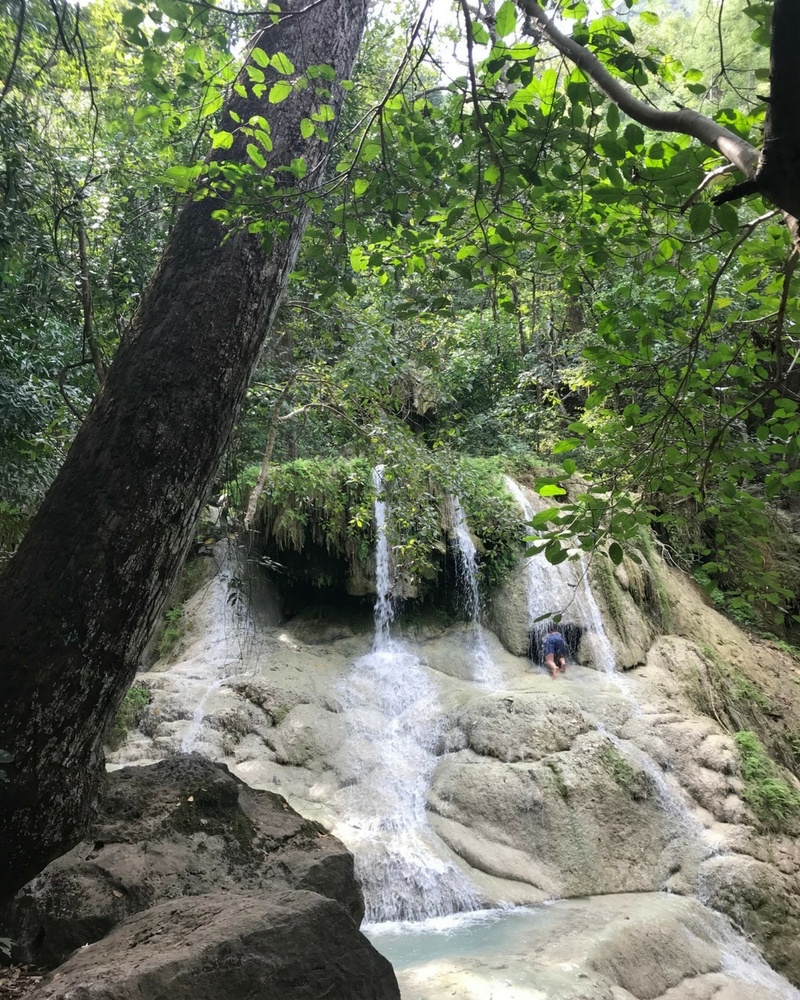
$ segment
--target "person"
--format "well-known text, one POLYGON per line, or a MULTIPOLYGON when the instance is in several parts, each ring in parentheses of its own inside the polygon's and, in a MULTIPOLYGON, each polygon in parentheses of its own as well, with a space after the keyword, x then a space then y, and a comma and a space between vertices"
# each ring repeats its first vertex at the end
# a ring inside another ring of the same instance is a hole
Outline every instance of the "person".
POLYGON ((545 665, 550 669, 553 679, 557 677, 559 672, 565 672, 566 668, 566 662, 567 648, 562 634, 558 630, 550 631, 544 638, 543 645, 543 651, 545 658, 545 665))

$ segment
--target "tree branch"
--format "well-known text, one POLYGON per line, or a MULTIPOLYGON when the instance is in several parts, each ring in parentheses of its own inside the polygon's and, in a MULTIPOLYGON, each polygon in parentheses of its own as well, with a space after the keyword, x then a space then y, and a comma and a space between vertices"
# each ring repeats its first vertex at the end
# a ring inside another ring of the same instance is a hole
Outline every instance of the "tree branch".
POLYGON ((538 24, 547 38, 554 47, 586 74, 590 81, 628 116, 641 124, 658 131, 680 133, 694 137, 722 154, 748 178, 755 177, 760 154, 751 144, 702 114, 687 108, 676 111, 663 111, 649 105, 635 97, 616 79, 610 74, 597 57, 586 48, 563 34, 547 16, 541 6, 533 0, 518 0, 518 6, 538 24))

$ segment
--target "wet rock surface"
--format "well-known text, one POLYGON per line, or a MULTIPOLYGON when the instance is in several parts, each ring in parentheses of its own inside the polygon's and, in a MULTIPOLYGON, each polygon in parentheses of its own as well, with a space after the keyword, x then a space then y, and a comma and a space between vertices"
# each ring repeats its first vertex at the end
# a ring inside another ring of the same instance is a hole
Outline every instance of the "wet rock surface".
POLYGON ((342 905, 312 892, 271 890, 262 896, 216 893, 163 902, 120 923, 103 940, 83 948, 29 994, 30 1000, 184 1000, 265 1000, 278 997, 285 1000, 400 1000, 392 967, 359 932, 342 905))
POLYGON ((763 1000, 786 1000, 788 986, 763 966, 747 945, 738 945, 725 922, 695 900, 662 894, 626 894, 559 901, 550 906, 499 920, 504 923, 502 935, 494 935, 490 924, 482 933, 491 943, 470 957, 431 935, 417 947, 417 957, 390 942, 386 951, 395 958, 403 1000, 427 1000, 431 997, 446 997, 450 1000, 480 1000, 492 996, 510 1000, 763 1000))
POLYGON ((254 894, 284 888, 311 890, 338 902, 356 927, 363 916, 363 899, 353 873, 353 859, 343 845, 316 823, 299 816, 278 794, 250 789, 223 766, 194 755, 171 758, 147 767, 132 767, 110 773, 97 820, 86 840, 51 864, 16 896, 2 924, 14 942, 15 960, 53 968, 77 948, 100 939, 122 921, 161 902, 208 893, 247 891, 254 894))
MULTIPOLYGON (((502 650, 491 632, 485 636, 503 678, 503 690, 489 692, 474 681, 470 627, 422 621, 401 630, 423 664, 438 700, 439 721, 432 720, 431 745, 438 756, 427 798, 427 818, 446 862, 455 862, 479 890, 483 904, 530 903, 563 896, 667 890, 707 900, 751 934, 775 966, 800 983, 800 926, 794 900, 800 897, 800 850, 796 838, 765 829, 749 806, 731 725, 699 710, 696 695, 709 674, 709 646, 767 694, 779 725, 800 727, 800 699, 790 697, 800 666, 777 650, 765 659, 762 646, 708 606, 677 573, 627 562, 596 585, 603 621, 623 674, 598 671, 602 651, 595 623, 582 622, 581 655, 593 669, 572 665, 556 682, 525 659, 502 650)), ((357 800, 364 777, 376 767, 380 743, 358 736, 347 717, 343 690, 354 681, 353 663, 371 647, 370 622, 311 612, 261 633, 257 653, 245 652, 232 680, 214 687, 230 669, 230 662, 204 640, 197 609, 195 642, 187 641, 187 656, 167 672, 142 675, 153 692, 149 722, 115 755, 118 761, 151 759, 177 750, 188 737, 209 756, 220 758, 251 785, 284 793, 296 809, 337 830, 341 803, 357 800)), ((531 624, 523 572, 493 600, 491 613, 508 650, 525 653, 531 624)), ((735 991, 713 970, 692 972, 684 982, 664 983, 655 998, 696 1000, 761 996, 735 991)), ((626 1000, 638 994, 618 983, 584 996, 626 1000)), ((361 721, 371 733, 389 732, 387 724, 367 711, 361 721)))

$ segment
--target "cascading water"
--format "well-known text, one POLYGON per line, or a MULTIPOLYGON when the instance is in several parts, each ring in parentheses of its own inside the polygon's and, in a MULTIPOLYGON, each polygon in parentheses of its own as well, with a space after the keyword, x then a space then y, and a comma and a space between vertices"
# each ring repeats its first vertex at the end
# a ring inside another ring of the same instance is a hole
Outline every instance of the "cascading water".
POLYGON ((496 690, 502 687, 502 677, 491 657, 480 620, 480 596, 478 582, 478 565, 477 552, 468 529, 465 513, 457 497, 453 496, 451 500, 457 550, 457 565, 462 589, 466 600, 467 612, 472 622, 473 638, 473 655, 475 663, 475 681, 485 687, 496 690))
MULTIPOLYGON (((528 605, 530 628, 544 631, 548 626, 536 623, 535 619, 550 610, 570 609, 572 618, 593 633, 595 652, 605 673, 609 674, 628 701, 634 714, 640 712, 640 707, 629 687, 616 671, 613 650, 604 629, 599 608, 590 586, 585 556, 580 557, 581 572, 579 576, 570 568, 576 564, 563 563, 557 566, 549 565, 542 554, 528 558, 528 605)), ((598 728, 618 751, 647 774, 658 796, 664 813, 669 816, 684 842, 684 847, 694 867, 698 870, 702 861, 717 852, 702 825, 692 814, 683 798, 670 784, 660 768, 648 755, 629 742, 620 740, 599 723, 598 728)), ((519 504, 527 522, 534 517, 534 509, 521 487, 511 477, 506 477, 506 485, 519 504)), ((700 875, 698 897, 705 902, 705 895, 700 875)))
POLYGON ((181 669, 171 672, 174 677, 181 677, 188 684, 193 681, 201 681, 205 684, 195 706, 188 729, 184 735, 180 745, 181 752, 187 753, 196 750, 201 741, 202 729, 209 697, 228 681, 240 676, 248 660, 253 660, 256 629, 247 604, 234 587, 238 575, 239 555, 228 542, 222 544, 217 555, 218 571, 192 617, 203 620, 195 624, 202 627, 204 639, 199 649, 192 649, 181 665, 181 669))
POLYGON ((354 853, 357 874, 363 887, 368 921, 415 920, 474 909, 479 905, 476 892, 464 874, 452 862, 441 857, 443 848, 428 825, 425 806, 426 793, 437 758, 435 754, 442 712, 435 687, 426 668, 416 656, 389 635, 393 617, 391 566, 387 537, 382 471, 381 466, 374 470, 376 534, 376 572, 375 635, 372 650, 354 663, 350 676, 339 692, 350 735, 345 751, 359 762, 356 780, 338 792, 336 807, 343 818, 333 830, 354 853))
MULTIPOLYGON (((550 629, 546 622, 536 622, 539 618, 552 612, 565 614, 568 620, 578 621, 592 632, 598 667, 609 674, 616 669, 614 652, 604 628, 600 611, 590 585, 587 562, 582 554, 578 562, 561 563, 557 568, 549 563, 543 554, 530 556, 527 562, 528 574, 528 607, 530 630, 542 635, 550 629), (580 572, 576 572, 576 565, 580 565, 580 572)), ((505 477, 506 486, 517 501, 527 522, 531 521, 535 513, 532 504, 518 483, 509 477, 505 477)))

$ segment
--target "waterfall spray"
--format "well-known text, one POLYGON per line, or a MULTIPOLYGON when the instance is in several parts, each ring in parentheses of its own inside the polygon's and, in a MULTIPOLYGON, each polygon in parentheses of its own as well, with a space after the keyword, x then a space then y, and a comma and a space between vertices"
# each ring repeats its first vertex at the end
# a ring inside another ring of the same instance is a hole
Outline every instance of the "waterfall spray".
POLYGON ((427 791, 437 760, 435 753, 442 714, 437 691, 427 669, 413 653, 390 635, 393 617, 391 561, 386 535, 387 512, 383 494, 383 477, 380 465, 374 471, 376 535, 376 600, 374 608, 375 632, 372 650, 354 663, 351 673, 339 692, 350 735, 347 752, 358 759, 358 779, 337 793, 337 810, 343 818, 333 831, 353 850, 358 877, 363 887, 368 921, 417 920, 478 907, 477 894, 465 875, 450 861, 442 858, 443 846, 428 825, 425 804, 427 791))
POLYGON ((491 657, 480 620, 480 595, 478 581, 478 565, 477 552, 468 529, 465 513, 457 497, 453 496, 451 500, 457 550, 457 563, 461 585, 465 596, 467 613, 472 623, 473 653, 475 664, 475 674, 474 679, 485 687, 496 690, 502 687, 502 677, 491 657))
MULTIPOLYGON (((614 652, 602 622, 602 617, 590 584, 586 559, 582 554, 579 562, 580 572, 576 572, 576 562, 565 563, 555 566, 548 563, 544 554, 530 556, 527 561, 529 629, 542 637, 549 627, 547 623, 535 620, 551 611, 558 612, 569 608, 572 612, 570 618, 588 626, 594 636, 598 667, 608 673, 614 672, 616 667, 614 652)), ((505 477, 506 486, 521 508, 526 521, 532 521, 535 512, 532 505, 519 484, 509 477, 505 477)))

